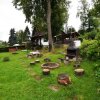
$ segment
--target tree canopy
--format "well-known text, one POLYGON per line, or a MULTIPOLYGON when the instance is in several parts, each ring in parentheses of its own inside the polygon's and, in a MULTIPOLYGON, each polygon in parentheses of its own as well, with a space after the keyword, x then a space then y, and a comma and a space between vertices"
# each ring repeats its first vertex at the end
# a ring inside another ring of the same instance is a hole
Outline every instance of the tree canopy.
POLYGON ((60 29, 61 30, 64 23, 65 21, 66 23, 68 16, 67 11, 67 7, 69 3, 68 0, 13 0, 13 2, 14 6, 18 9, 22 9, 24 14, 25 14, 26 18, 26 21, 33 23, 34 28, 35 27, 39 27, 37 28, 41 31, 42 30, 48 30, 48 36, 49 42, 52 46, 53 42, 52 44, 52 33, 53 30, 53 35, 57 33, 59 33, 60 29), (65 17, 66 15, 67 17, 65 17), (52 29, 52 31, 50 30, 52 29))
POLYGON ((15 29, 13 28, 11 28, 10 31, 9 42, 10 46, 12 46, 17 43, 17 38, 15 33, 15 29))
MULTIPOLYGON (((80 16, 81 24, 80 31, 81 33, 88 32, 89 32, 97 28, 98 28, 100 22, 99 21, 97 17, 97 13, 98 13, 95 6, 97 4, 96 1, 96 0, 95 1, 94 6, 93 6, 90 8, 88 1, 89 0, 80 0, 80 2, 81 6, 80 4, 78 11, 79 9, 78 14, 79 18, 80 16)), ((98 0, 97 1, 98 3, 98 0)))
POLYGON ((97 13, 95 13, 96 15, 96 16, 100 17, 100 0, 93 0, 95 12, 97 13))

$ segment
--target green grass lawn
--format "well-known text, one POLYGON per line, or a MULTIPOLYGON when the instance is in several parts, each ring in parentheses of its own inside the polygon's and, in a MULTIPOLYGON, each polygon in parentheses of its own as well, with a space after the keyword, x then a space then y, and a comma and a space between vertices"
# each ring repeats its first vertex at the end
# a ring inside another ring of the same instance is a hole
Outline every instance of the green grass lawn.
POLYGON ((47 57, 52 58, 50 59, 54 62, 58 62, 58 59, 56 58, 63 57, 65 56, 57 52, 52 54, 44 52, 43 55, 43 57, 39 58, 34 58, 30 59, 26 57, 26 52, 18 51, 18 54, 14 55, 11 53, 0 53, 0 100, 100 100, 100 93, 98 93, 95 79, 93 70, 94 64, 98 63, 100 62, 94 62, 86 60, 83 60, 81 63, 81 67, 85 69, 85 74, 82 76, 76 76, 74 73, 73 62, 67 65, 60 63, 60 67, 56 69, 52 70, 51 69, 51 74, 48 76, 46 76, 42 75, 41 63, 42 64, 44 63, 43 59, 47 57), (61 73, 67 73, 71 78, 72 82, 73 83, 67 86, 59 85, 57 81, 57 75, 61 73), (29 62, 36 60, 34 59, 39 59, 40 61, 41 62, 35 65, 31 66, 30 66, 29 62), (4 57, 6 57, 7 55, 10 59, 10 61, 8 62, 4 62, 2 61, 4 57), (57 86, 57 90, 55 91, 49 88, 53 86, 57 86))

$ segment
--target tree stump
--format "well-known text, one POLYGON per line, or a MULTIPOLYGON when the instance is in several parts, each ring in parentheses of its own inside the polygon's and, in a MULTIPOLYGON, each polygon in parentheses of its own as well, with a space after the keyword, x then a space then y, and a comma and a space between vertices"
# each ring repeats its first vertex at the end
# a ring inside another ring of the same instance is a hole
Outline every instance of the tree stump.
POLYGON ((79 68, 80 66, 80 64, 74 64, 73 67, 75 68, 79 68))
POLYGON ((35 62, 30 62, 30 65, 35 65, 35 62))
POLYGON ((35 60, 36 63, 39 63, 41 61, 39 60, 35 60))
POLYGON ((67 74, 61 73, 63 74, 58 74, 58 75, 57 79, 59 84, 66 85, 70 84, 71 83, 71 79, 67 74))
POLYGON ((63 58, 58 58, 58 59, 61 63, 65 61, 64 60, 63 58))
POLYGON ((51 62, 51 59, 49 58, 45 58, 44 61, 47 62, 51 62))
POLYGON ((43 75, 49 75, 50 74, 50 70, 48 69, 43 69, 43 75))
POLYGON ((37 57, 42 57, 44 55, 42 54, 38 54, 37 57))
POLYGON ((84 74, 84 69, 76 69, 74 70, 76 75, 80 76, 84 74))
POLYGON ((31 59, 32 57, 33 59, 33 55, 32 54, 28 54, 27 57, 31 59))

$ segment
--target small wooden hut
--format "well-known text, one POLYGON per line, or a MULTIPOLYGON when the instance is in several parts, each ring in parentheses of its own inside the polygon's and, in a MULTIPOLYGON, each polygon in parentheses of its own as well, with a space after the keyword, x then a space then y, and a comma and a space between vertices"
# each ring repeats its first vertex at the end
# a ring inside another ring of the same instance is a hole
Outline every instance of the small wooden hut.
POLYGON ((79 33, 77 32, 66 33, 62 31, 61 34, 60 34, 56 36, 54 36, 54 38, 55 42, 59 42, 60 41, 62 43, 66 43, 66 38, 70 40, 71 39, 73 38, 74 40, 77 39, 78 35, 79 37, 79 33))
POLYGON ((42 41, 43 37, 44 39, 45 33, 39 32, 35 32, 35 33, 31 38, 32 47, 34 47, 38 46, 42 47, 41 39, 42 41))

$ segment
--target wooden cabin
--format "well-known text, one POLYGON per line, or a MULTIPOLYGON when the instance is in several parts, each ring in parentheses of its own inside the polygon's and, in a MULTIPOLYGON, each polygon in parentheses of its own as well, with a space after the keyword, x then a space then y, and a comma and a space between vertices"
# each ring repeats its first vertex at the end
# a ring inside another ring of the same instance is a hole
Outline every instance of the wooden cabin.
POLYGON ((59 42, 60 41, 62 43, 66 43, 67 40, 74 39, 74 40, 78 38, 79 34, 80 33, 76 32, 66 33, 62 31, 61 34, 60 34, 56 36, 54 36, 54 40, 55 42, 59 42))
POLYGON ((32 47, 34 47, 38 46, 42 47, 42 42, 41 42, 45 35, 45 33, 39 32, 35 32, 33 36, 31 38, 32 47))

